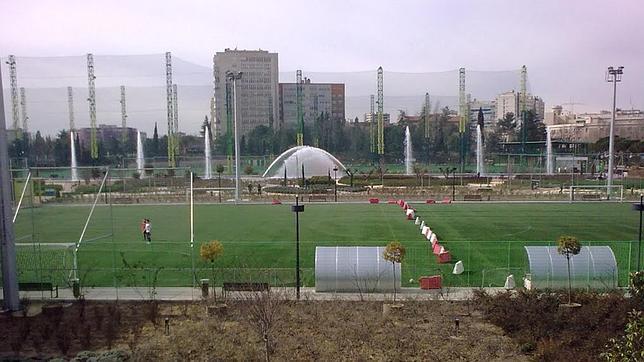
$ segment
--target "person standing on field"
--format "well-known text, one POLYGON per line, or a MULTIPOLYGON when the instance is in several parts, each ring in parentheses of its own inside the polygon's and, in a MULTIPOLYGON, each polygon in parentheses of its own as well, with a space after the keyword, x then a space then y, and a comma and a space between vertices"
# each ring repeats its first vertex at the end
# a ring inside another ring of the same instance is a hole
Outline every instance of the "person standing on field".
POLYGON ((151 242, 151 224, 149 219, 146 219, 144 231, 146 241, 149 243, 151 242))

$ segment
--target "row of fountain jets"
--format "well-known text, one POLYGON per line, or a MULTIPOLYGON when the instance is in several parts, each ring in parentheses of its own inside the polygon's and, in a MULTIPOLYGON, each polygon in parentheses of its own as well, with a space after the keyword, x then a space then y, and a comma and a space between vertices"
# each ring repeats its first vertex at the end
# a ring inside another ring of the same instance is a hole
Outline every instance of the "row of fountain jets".
MULTIPOLYGON (((485 176, 484 147, 482 130, 480 125, 477 125, 476 132, 476 171, 479 176, 485 176)), ((413 175, 413 164, 414 162, 410 130, 407 125, 405 132, 404 146, 405 164, 405 170, 407 175, 413 175)), ((547 174, 552 175, 554 172, 554 166, 552 148, 551 132, 549 126, 546 129, 546 170, 547 174)))
MULTIPOLYGON (((476 129, 476 171, 478 175, 485 176, 484 151, 482 130, 479 124, 476 129)), ((405 130, 404 148, 405 162, 405 170, 407 175, 414 175, 413 168, 414 161, 410 130, 408 125, 405 130)), ((204 136, 204 156, 205 166, 203 179, 212 179, 210 130, 206 126, 204 136)), ((79 181, 78 170, 74 132, 71 130, 70 135, 71 169, 71 177, 73 181, 79 181)), ((144 152, 143 143, 140 130, 137 133, 137 152, 136 161, 138 174, 143 178, 144 172, 144 152)), ((547 146, 546 155, 546 170, 548 174, 554 174, 551 133, 549 128, 547 128, 547 138, 546 142, 547 146)))

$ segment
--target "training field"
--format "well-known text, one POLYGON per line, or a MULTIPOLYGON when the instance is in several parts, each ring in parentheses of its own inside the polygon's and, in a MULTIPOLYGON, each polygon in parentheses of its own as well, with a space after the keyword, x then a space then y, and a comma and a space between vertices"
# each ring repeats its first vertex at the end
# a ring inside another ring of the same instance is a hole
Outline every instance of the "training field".
MULTIPOLYGON (((314 286, 314 246, 346 245, 377 246, 396 239, 407 247, 407 255, 402 267, 404 285, 416 285, 408 280, 443 271, 446 285, 501 285, 509 272, 519 276, 528 271, 523 245, 552 245, 560 234, 576 235, 584 245, 610 245, 617 256, 620 285, 625 285, 628 271, 636 266, 638 216, 628 203, 590 203, 570 204, 538 203, 415 205, 418 215, 438 234, 440 242, 452 253, 453 261, 463 260, 466 272, 458 276, 450 275, 453 264, 437 264, 427 242, 412 221, 407 221, 399 205, 381 204, 308 204, 300 217, 301 263, 305 285, 314 286)), ((210 267, 199 258, 199 244, 216 238, 224 243, 224 254, 216 263, 218 281, 265 281, 278 285, 293 285, 295 261, 295 218, 288 205, 196 205, 194 215, 194 248, 190 248, 190 210, 188 205, 99 205, 92 215, 78 253, 78 276, 84 286, 190 286, 194 280, 211 277, 210 267), (144 242, 138 227, 142 218, 151 218, 153 242, 149 245, 144 242)), ((72 266, 73 248, 51 248, 49 243, 76 243, 90 211, 90 205, 72 206, 61 205, 21 209, 15 228, 19 246, 20 281, 53 280, 63 286, 72 266), (43 243, 41 247, 23 245, 32 241, 43 243)))

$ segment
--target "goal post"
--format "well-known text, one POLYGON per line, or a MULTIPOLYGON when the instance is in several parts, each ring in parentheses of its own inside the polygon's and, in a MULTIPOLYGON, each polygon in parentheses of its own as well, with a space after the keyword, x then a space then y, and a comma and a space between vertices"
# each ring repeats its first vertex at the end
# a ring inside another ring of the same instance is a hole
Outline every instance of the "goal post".
POLYGON ((605 185, 574 185, 569 187, 569 202, 582 201, 591 201, 614 200, 623 201, 623 185, 613 185, 609 187, 605 185), (608 193, 610 188, 610 194, 608 193))

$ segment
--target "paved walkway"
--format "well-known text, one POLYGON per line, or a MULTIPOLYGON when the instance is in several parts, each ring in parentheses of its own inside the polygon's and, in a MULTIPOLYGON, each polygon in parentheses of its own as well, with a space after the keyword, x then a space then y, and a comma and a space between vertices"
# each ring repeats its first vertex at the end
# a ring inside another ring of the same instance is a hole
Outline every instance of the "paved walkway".
MULTIPOLYGON (((417 288, 401 288, 397 294, 397 299, 404 300, 468 300, 477 288, 459 288, 445 288, 437 290, 421 290, 417 288)), ((140 301, 152 299, 152 290, 144 287, 138 288, 113 288, 89 288, 82 291, 86 300, 107 301, 119 300, 128 301, 140 301)), ((393 293, 316 293, 314 288, 301 288, 301 300, 342 300, 357 301, 361 300, 380 301, 393 299, 393 293)), ((202 301, 201 289, 188 287, 161 287, 156 289, 155 299, 162 301, 202 301)), ((58 298, 51 298, 49 292, 20 292, 20 297, 29 299, 33 301, 42 300, 54 300, 63 301, 74 300, 72 289, 59 289, 58 298)), ((289 299, 296 299, 295 290, 291 288, 272 288, 271 290, 284 296, 289 299)), ((240 292, 229 292, 229 298, 242 298, 248 293, 240 292)), ((505 290, 502 288, 485 288, 490 294, 505 290)), ((217 293, 221 296, 221 288, 217 288, 217 293)))

